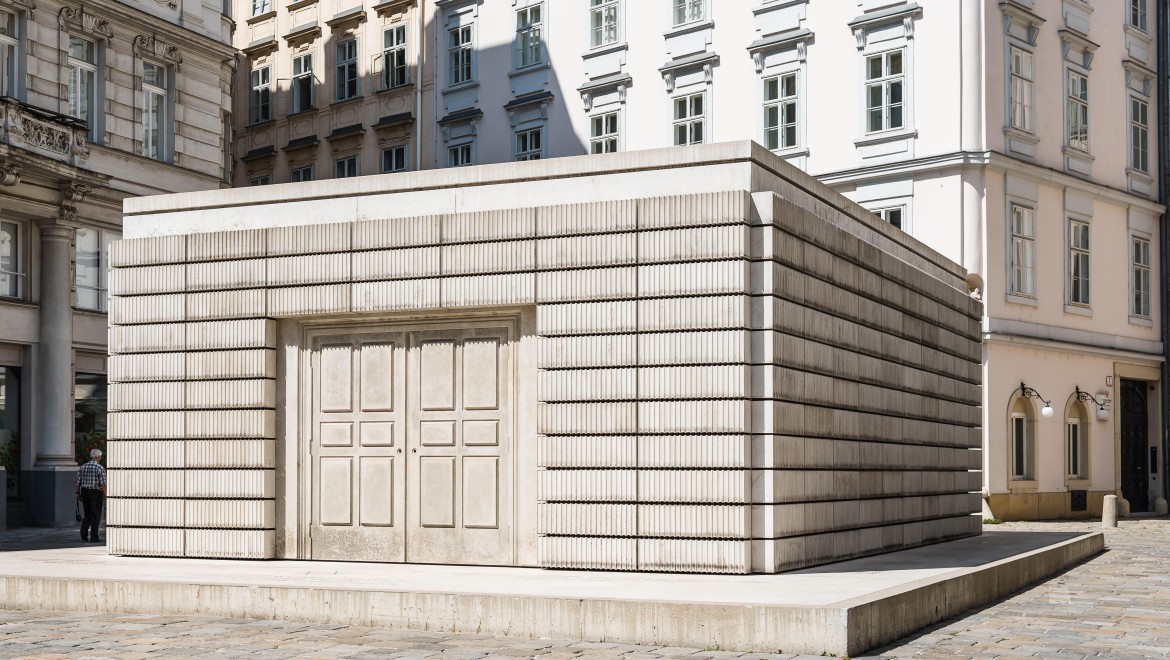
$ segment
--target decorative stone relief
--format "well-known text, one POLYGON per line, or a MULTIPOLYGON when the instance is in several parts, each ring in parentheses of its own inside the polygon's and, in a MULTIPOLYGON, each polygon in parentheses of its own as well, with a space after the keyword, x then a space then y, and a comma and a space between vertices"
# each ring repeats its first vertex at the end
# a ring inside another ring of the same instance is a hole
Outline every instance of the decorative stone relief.
POLYGON ((112 45, 114 33, 109 21, 87 12, 84 6, 76 8, 65 6, 58 12, 58 23, 60 28, 64 30, 71 26, 92 34, 104 37, 108 45, 112 45))
POLYGON ((155 35, 138 35, 133 38, 132 47, 135 56, 141 58, 144 54, 172 63, 178 71, 181 67, 183 58, 178 48, 163 41, 155 35))

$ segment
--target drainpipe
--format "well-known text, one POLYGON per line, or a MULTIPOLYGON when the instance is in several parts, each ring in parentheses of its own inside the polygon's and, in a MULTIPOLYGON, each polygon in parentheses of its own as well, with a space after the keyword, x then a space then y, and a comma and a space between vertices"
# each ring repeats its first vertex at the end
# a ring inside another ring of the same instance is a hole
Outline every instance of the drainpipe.
POLYGON ((414 129, 415 137, 414 141, 415 151, 414 167, 416 171, 422 171, 422 124, 424 120, 421 113, 422 105, 422 94, 424 67, 425 39, 426 34, 425 27, 426 14, 425 7, 425 0, 419 0, 416 7, 418 32, 416 59, 415 96, 415 114, 414 129))
MULTIPOLYGON (((1160 219, 1159 236, 1160 326, 1165 360, 1161 370, 1161 396, 1162 484, 1163 497, 1170 501, 1170 417, 1170 322, 1167 318, 1167 313, 1170 309, 1170 293, 1167 289, 1170 284, 1170 265, 1167 261, 1170 256, 1170 234, 1167 230, 1167 216, 1164 212, 1160 219)), ((1158 100, 1159 114, 1158 129, 1159 201, 1165 204, 1170 185, 1170 114, 1167 103, 1170 98, 1167 76, 1170 72, 1167 36, 1170 32, 1170 3, 1161 1, 1155 3, 1157 20, 1157 44, 1158 100)))

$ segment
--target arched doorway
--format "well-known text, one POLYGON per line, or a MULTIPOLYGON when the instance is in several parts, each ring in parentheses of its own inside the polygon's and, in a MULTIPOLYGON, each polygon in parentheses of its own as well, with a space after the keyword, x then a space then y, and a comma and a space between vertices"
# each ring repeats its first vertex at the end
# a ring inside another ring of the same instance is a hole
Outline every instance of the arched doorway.
POLYGON ((1146 383, 1142 381, 1122 380, 1120 389, 1121 425, 1121 484, 1123 497, 1129 502, 1131 512, 1149 512, 1148 439, 1148 414, 1146 394, 1146 383))

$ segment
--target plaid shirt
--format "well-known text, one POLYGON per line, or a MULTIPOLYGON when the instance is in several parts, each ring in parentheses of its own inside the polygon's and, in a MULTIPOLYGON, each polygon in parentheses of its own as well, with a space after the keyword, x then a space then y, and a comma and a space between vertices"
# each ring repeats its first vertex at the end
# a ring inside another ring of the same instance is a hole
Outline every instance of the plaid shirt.
POLYGON ((77 483, 78 489, 100 489, 106 487, 105 468, 97 462, 92 460, 79 468, 77 483))

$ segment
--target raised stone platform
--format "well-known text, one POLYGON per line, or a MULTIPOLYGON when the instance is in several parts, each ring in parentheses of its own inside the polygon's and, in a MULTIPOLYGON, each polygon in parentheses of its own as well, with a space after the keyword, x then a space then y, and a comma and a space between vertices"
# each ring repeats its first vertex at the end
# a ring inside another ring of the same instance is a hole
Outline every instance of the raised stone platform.
POLYGON ((71 543, 76 531, 21 531, 0 535, 0 608, 271 618, 413 629, 745 650, 856 655, 1049 577, 1104 550, 1104 537, 1101 533, 991 532, 975 537, 776 575, 727 576, 660 573, 624 573, 481 567, 331 562, 208 560, 119 557, 106 554, 105 548, 71 543))

